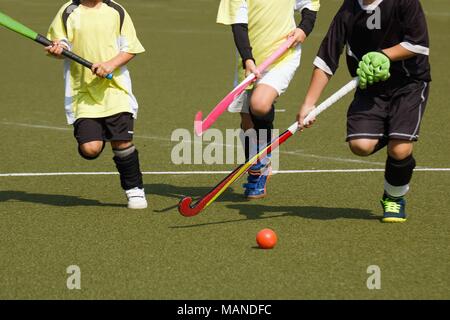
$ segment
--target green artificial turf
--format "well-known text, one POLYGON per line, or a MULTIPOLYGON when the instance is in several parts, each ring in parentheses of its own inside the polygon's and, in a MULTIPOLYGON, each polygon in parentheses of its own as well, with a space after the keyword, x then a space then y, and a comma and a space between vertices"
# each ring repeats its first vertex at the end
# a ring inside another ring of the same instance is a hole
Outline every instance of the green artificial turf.
MULTIPOLYGON (((416 172, 408 199, 409 222, 398 225, 380 224, 383 172, 278 174, 271 179, 268 198, 250 202, 242 199, 241 179, 205 211, 193 218, 185 218, 178 214, 176 204, 182 195, 201 196, 223 178, 224 174, 194 175, 146 175, 144 179, 149 202, 148 210, 135 212, 125 209, 125 198, 116 175, 10 177, 0 176, 0 299, 89 299, 121 298, 166 299, 449 299, 450 172, 416 172), (257 250, 255 239, 257 232, 265 227, 274 228, 280 240, 274 250, 257 250), (81 290, 68 290, 66 267, 77 264, 81 269, 81 290), (381 268, 381 290, 367 290, 367 267, 376 264, 381 268)), ((173 130, 180 128, 192 129, 194 114, 200 109, 206 114, 232 87, 235 50, 229 28, 215 24, 218 1, 194 0, 121 0, 133 17, 140 39, 148 51, 130 64, 135 92, 141 107, 135 131, 143 171, 231 170, 235 165, 173 165, 170 152, 176 143, 170 141, 173 130)), ((1 48, 2 74, 0 81, 0 132, 2 139, 0 173, 61 172, 114 172, 115 168, 109 148, 98 161, 88 162, 79 157, 70 127, 66 126, 63 105, 62 65, 57 61, 47 58, 39 46, 0 27, 1 48)), ((422 2, 427 13, 430 31, 433 80, 430 97, 415 154, 419 167, 450 168, 449 125, 449 82, 445 72, 449 65, 450 37, 447 32, 450 26, 450 6, 446 1, 428 0, 422 2)), ((385 153, 362 159, 352 155, 345 143, 345 112, 350 99, 350 95, 322 115, 315 126, 281 146, 281 170, 350 169, 384 169, 385 153)), ((277 106, 287 112, 277 113, 276 126, 282 130, 292 123, 309 81, 314 56, 331 20, 341 1, 323 1, 317 28, 304 46, 302 65, 287 93, 279 99, 277 106)), ((44 33, 62 1, 39 0, 31 1, 1 0, 0 9, 39 32, 44 33)), ((342 67, 332 81, 324 96, 329 95, 350 80, 343 60, 342 67)), ((239 122, 235 115, 225 113, 215 125, 217 129, 236 128, 239 122)))

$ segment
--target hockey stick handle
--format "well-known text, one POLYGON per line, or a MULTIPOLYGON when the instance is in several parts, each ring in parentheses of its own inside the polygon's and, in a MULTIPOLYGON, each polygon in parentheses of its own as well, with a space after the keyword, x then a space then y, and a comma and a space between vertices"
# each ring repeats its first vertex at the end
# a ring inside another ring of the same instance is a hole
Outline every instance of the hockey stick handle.
POLYGON ((359 81, 358 77, 355 77, 348 83, 335 93, 323 102, 309 113, 305 119, 304 118, 303 124, 306 125, 313 119, 321 113, 327 109, 341 99, 358 86, 359 81))
MULTIPOLYGON (((72 60, 89 69, 92 69, 93 63, 92 63, 87 60, 68 50, 64 49, 63 50, 62 55, 72 60)), ((38 34, 35 40, 36 42, 41 44, 45 46, 52 46, 53 42, 48 39, 40 34, 38 34)), ((109 74, 105 77, 110 80, 113 78, 113 74, 109 74)))
MULTIPOLYGON (((220 116, 239 95, 244 92, 247 87, 257 80, 255 74, 251 73, 247 77, 216 105, 212 111, 208 115, 203 121, 202 119, 203 115, 200 111, 195 115, 194 129, 197 136, 200 136, 215 123, 220 116)), ((290 37, 268 58, 257 67, 257 70, 262 73, 272 64, 286 52, 291 46, 294 41, 294 37, 290 37)))
MULTIPOLYGON (((0 11, 0 25, 8 29, 34 41, 45 46, 52 46, 54 43, 42 35, 37 33, 31 29, 0 11)), ((93 64, 70 51, 64 49, 62 54, 66 57, 86 67, 87 68, 91 69, 93 64)), ((108 79, 112 79, 114 75, 110 74, 105 77, 108 79)))
POLYGON ((263 72, 273 63, 285 53, 292 45, 294 41, 294 37, 289 37, 274 53, 257 67, 258 71, 262 73, 263 72))

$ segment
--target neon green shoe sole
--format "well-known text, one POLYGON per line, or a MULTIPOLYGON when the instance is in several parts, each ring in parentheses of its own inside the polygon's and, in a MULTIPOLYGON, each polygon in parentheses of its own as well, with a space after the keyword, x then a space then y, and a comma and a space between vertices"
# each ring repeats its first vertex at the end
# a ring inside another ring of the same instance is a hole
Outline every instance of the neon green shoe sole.
POLYGON ((407 219, 406 218, 394 217, 383 217, 381 221, 385 223, 402 223, 407 221, 407 219))
POLYGON ((384 193, 382 200, 380 201, 384 212, 384 215, 381 221, 385 223, 402 223, 406 222, 406 215, 405 210, 406 202, 403 197, 399 198, 392 198, 385 194, 384 193))

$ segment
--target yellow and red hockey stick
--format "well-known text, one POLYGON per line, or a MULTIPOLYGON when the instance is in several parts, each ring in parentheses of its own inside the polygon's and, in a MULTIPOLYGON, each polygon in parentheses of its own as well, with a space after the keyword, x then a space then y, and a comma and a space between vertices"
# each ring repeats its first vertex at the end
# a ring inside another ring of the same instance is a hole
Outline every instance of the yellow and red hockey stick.
MULTIPOLYGON (((193 201, 191 197, 185 197, 180 200, 178 207, 179 211, 183 216, 190 217, 197 215, 216 200, 231 184, 242 176, 259 159, 264 157, 282 144, 299 130, 298 123, 296 122, 275 139, 257 154, 244 164, 242 164, 233 171, 207 194, 201 198, 194 204, 192 205, 193 201)), ((358 86, 358 78, 354 78, 347 84, 317 107, 305 118, 304 123, 307 124, 312 119, 331 106, 358 86)))

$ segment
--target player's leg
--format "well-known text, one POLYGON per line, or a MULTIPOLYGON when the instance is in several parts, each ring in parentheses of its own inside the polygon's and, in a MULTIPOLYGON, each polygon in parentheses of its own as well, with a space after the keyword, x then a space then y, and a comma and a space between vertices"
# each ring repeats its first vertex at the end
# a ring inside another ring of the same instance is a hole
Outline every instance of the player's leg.
MULTIPOLYGON (((375 153, 387 145, 388 135, 385 128, 387 119, 389 116, 387 103, 381 99, 368 93, 367 91, 358 91, 348 110, 347 117, 347 141, 351 150, 355 155, 362 156, 368 156, 375 153)), ((382 203, 385 208, 392 208, 398 204, 391 204, 383 197, 382 203)), ((384 218, 386 215, 386 209, 384 209, 384 218)))
POLYGON ((413 171, 416 165, 416 161, 413 155, 413 142, 418 140, 420 126, 426 105, 429 89, 429 84, 422 82, 413 82, 398 90, 391 100, 391 106, 389 114, 389 133, 388 156, 386 162, 384 195, 381 201, 384 211, 384 215, 383 222, 402 222, 406 221, 405 205, 406 206, 405 196, 409 190, 409 185, 413 175, 413 171))
POLYGON ((78 143, 78 152, 84 159, 89 160, 93 160, 99 157, 104 148, 104 135, 102 123, 102 119, 81 118, 77 120, 74 124, 74 135, 78 143))
POLYGON ((79 151, 80 155, 86 159, 91 160, 96 159, 101 153, 104 148, 104 141, 90 141, 79 145, 79 151))
POLYGON ((347 141, 351 151, 356 155, 364 157, 375 153, 387 145, 388 136, 385 132, 385 120, 387 117, 387 111, 382 100, 377 98, 366 92, 357 91, 355 97, 350 106, 347 113, 347 141))
POLYGON ((379 144, 379 139, 372 139, 363 138, 359 139, 349 140, 349 146, 352 152, 356 155, 364 157, 373 154, 377 145, 379 144))
POLYGON ((244 132, 255 127, 254 126, 251 115, 249 113, 242 112, 240 113, 241 119, 241 128, 244 132))
POLYGON ((256 152, 259 152, 260 147, 263 147, 272 140, 272 131, 274 127, 275 111, 274 103, 279 95, 278 91, 270 85, 263 84, 259 84, 255 89, 251 97, 250 104, 250 115, 257 137, 256 152))
MULTIPOLYGON (((249 113, 246 117, 250 117, 253 128, 245 133, 246 141, 246 155, 247 159, 255 155, 259 150, 272 140, 272 133, 274 118, 274 101, 279 95, 276 89, 269 85, 259 83, 253 91, 250 101, 249 107, 249 113)), ((248 177, 247 182, 244 186, 245 190, 244 195, 248 198, 252 199, 261 198, 266 195, 267 188, 267 183, 271 173, 270 154, 263 159, 261 159, 248 170, 248 177)))
MULTIPOLYGON (((262 147, 266 146, 272 139, 272 131, 274 127, 275 109, 274 105, 275 101, 280 95, 286 91, 300 64, 301 52, 301 46, 298 46, 289 60, 273 68, 264 74, 257 82, 250 99, 250 106, 249 111, 257 138, 249 139, 251 153, 256 152, 262 147)), ((268 154, 265 158, 259 161, 248 170, 248 183, 244 185, 245 189, 245 195, 249 198, 260 198, 266 196, 267 184, 268 180, 272 171, 270 159, 272 155, 268 154)))
MULTIPOLYGON (((231 112, 240 112, 241 122, 240 126, 243 132, 240 136, 245 153, 246 162, 257 153, 258 147, 258 140, 255 128, 254 118, 250 112, 250 102, 253 94, 253 90, 248 90, 236 99, 233 102, 228 109, 231 112)), ((262 166, 260 160, 258 163, 251 167, 248 173, 248 183, 244 184, 245 192, 244 190, 244 195, 249 198, 254 198, 263 197, 265 194, 265 185, 267 180, 267 176, 261 176, 261 172, 264 168, 262 166)), ((258 122, 255 127, 261 127, 258 122)))
POLYGON ((385 172, 384 193, 381 202, 384 212, 383 222, 402 222, 406 221, 406 217, 405 208, 406 202, 404 198, 409 190, 409 184, 412 178, 413 172, 416 165, 416 162, 412 154, 413 148, 413 143, 410 141, 393 139, 389 141, 385 172))
POLYGON ((132 141, 133 135, 134 119, 130 113, 122 113, 105 119, 106 133, 106 138, 110 141, 114 155, 113 159, 120 176, 121 187, 124 189, 128 200, 128 208, 133 209, 142 209, 147 208, 147 203, 144 188, 141 169, 140 171, 139 155, 138 151, 132 141))

